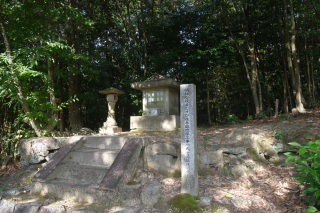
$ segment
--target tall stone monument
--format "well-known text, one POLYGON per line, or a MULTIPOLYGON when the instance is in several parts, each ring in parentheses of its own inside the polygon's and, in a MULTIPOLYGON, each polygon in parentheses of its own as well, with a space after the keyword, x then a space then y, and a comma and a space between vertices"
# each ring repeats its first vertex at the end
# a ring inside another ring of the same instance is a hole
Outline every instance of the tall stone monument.
POLYGON ((181 84, 180 87, 180 96, 181 132, 181 172, 182 180, 181 193, 188 193, 193 196, 198 195, 199 188, 198 187, 198 175, 197 152, 197 124, 196 101, 196 86, 193 84, 181 84))
POLYGON ((113 133, 122 132, 122 128, 117 126, 117 123, 115 119, 115 106, 118 99, 118 95, 123 94, 125 93, 121 91, 112 87, 111 87, 104 90, 99 91, 100 93, 105 94, 107 95, 108 107, 108 114, 107 121, 103 123, 103 127, 99 129, 99 133, 105 134, 106 133, 113 133))

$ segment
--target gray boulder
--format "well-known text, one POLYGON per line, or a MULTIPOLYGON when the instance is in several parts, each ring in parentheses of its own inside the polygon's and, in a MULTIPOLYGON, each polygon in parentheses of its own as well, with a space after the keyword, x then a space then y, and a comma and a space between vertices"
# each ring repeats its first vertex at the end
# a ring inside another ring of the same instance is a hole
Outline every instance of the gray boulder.
POLYGON ((155 179, 149 186, 142 190, 141 195, 142 202, 144 205, 151 206, 158 202, 161 196, 161 192, 160 188, 161 184, 157 181, 155 179))
POLYGON ((40 207, 39 213, 65 213, 66 211, 65 207, 62 205, 51 205, 47 206, 44 206, 40 207))
POLYGON ((29 203, 20 203, 16 204, 14 211, 14 213, 36 213, 38 212, 41 205, 35 202, 31 202, 29 203))
POLYGON ((143 211, 144 206, 133 206, 135 207, 130 207, 119 210, 113 211, 108 212, 110 211, 107 212, 109 213, 140 213, 141 211, 142 209, 143 211))
POLYGON ((141 204, 141 185, 139 184, 135 184, 137 185, 127 185, 121 188, 119 196, 124 206, 133 206, 141 204))
POLYGON ((181 156, 179 146, 180 148, 180 144, 174 141, 159 141, 148 145, 145 149, 144 158, 145 165, 147 169, 150 169, 159 171, 166 174, 169 174, 181 169, 180 156, 181 156))
POLYGON ((10 201, 3 199, 0 201, 0 205, 1 213, 13 213, 14 209, 16 205, 16 204, 10 201))

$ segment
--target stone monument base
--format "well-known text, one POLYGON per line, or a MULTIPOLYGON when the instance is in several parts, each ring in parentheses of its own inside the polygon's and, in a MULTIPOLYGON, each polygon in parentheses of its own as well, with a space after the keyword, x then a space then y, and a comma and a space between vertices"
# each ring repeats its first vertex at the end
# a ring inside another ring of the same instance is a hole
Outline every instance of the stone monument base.
POLYGON ((130 129, 133 130, 154 131, 174 131, 180 128, 180 116, 176 115, 164 115, 162 116, 130 116, 130 129))
POLYGON ((105 127, 99 128, 99 133, 104 134, 110 134, 115 133, 122 132, 122 128, 117 126, 108 126, 110 127, 105 127))

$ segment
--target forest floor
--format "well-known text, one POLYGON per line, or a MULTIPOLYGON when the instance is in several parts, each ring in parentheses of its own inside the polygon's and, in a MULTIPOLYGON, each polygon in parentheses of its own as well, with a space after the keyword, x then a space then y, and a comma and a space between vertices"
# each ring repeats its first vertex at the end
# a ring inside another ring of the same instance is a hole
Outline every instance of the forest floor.
MULTIPOLYGON (((220 177, 216 175, 199 176, 199 197, 210 197, 212 200, 212 205, 203 210, 203 212, 218 212, 222 213, 245 212, 249 212, 256 213, 260 212, 285 213, 296 213, 305 211, 308 205, 303 199, 305 195, 302 194, 304 186, 299 184, 296 178, 291 177, 295 172, 293 163, 277 165, 270 163, 263 166, 259 166, 255 174, 245 177, 220 177)), ((226 137, 233 128, 242 127, 247 129, 268 126, 278 122, 282 122, 281 117, 273 118, 262 120, 256 120, 245 123, 240 123, 228 125, 221 125, 202 128, 198 128, 198 141, 202 141, 205 137, 210 136, 207 142, 213 144, 221 144, 233 143, 226 137)), ((113 212, 122 208, 120 207, 102 206, 94 204, 79 203, 69 200, 63 200, 49 196, 41 197, 34 196, 30 194, 30 190, 25 190, 22 194, 5 198, 15 202, 37 202, 43 205, 64 205, 66 209, 90 209, 96 212, 113 212)), ((41 166, 31 166, 23 169, 19 168, 21 164, 17 163, 4 170, 0 171, 0 191, 24 186, 30 184, 33 176, 41 166)), ((167 201, 171 199, 176 195, 180 193, 181 183, 181 178, 168 178, 164 177, 160 174, 155 174, 154 178, 161 183, 162 195, 160 202, 152 207, 145 207, 141 212, 145 213, 150 212, 176 212, 174 211, 169 211, 170 207, 167 201)), ((301 125, 308 123, 312 125, 312 131, 319 132, 320 126, 320 110, 315 111, 300 115, 289 120, 289 122, 301 125)), ((166 133, 160 132, 145 133, 141 132, 128 132, 119 134, 124 136, 147 135, 153 137, 153 140, 161 140, 179 138, 180 134, 177 132, 170 132, 166 133)))

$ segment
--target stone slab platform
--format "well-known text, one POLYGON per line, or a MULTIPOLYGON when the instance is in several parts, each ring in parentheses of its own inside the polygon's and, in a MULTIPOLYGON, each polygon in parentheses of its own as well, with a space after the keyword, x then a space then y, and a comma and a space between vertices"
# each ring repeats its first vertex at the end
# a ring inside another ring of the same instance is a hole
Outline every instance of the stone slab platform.
POLYGON ((130 129, 133 130, 154 131, 174 131, 180 128, 180 116, 174 115, 165 115, 163 116, 130 116, 130 129))

